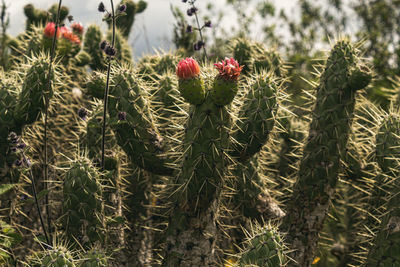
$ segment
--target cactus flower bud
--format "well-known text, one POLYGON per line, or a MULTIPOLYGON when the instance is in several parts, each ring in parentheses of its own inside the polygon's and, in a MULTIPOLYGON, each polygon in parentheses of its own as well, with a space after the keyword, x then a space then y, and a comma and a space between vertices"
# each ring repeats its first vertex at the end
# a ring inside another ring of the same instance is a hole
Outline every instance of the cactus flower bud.
POLYGON ((118 115, 118 119, 121 121, 125 121, 127 117, 127 113, 125 112, 119 112, 118 115))
MULTIPOLYGON (((53 37, 55 34, 55 23, 51 22, 48 22, 44 30, 44 36, 48 37, 49 38, 53 38, 53 37)), ((61 34, 59 30, 57 32, 57 38, 60 37, 60 33, 61 34)))
POLYGON ((74 33, 79 34, 83 34, 84 28, 82 24, 83 23, 78 22, 74 22, 71 26, 72 29, 74 33))
POLYGON ((75 35, 72 31, 71 32, 68 28, 62 27, 62 37, 67 40, 71 42, 72 43, 79 45, 81 44, 81 40, 80 40, 79 36, 75 35), (63 29, 64 28, 66 29, 63 29))
POLYGON ((123 5, 120 5, 119 8, 119 12, 123 13, 124 12, 126 11, 127 7, 124 3, 123 5))
POLYGON ((176 69, 176 73, 179 79, 179 89, 182 96, 185 100, 192 104, 197 105, 201 104, 205 98, 205 92, 204 81, 200 77, 200 67, 196 60, 192 58, 187 58, 180 61, 176 69))
POLYGON ((199 65, 195 59, 191 58, 187 58, 185 59, 180 61, 178 64, 176 71, 176 73, 180 80, 181 79, 189 79, 197 77, 200 73, 200 69, 199 65))
POLYGON ((215 79, 213 88, 211 91, 211 95, 213 99, 215 104, 222 106, 227 105, 232 102, 238 91, 238 86, 237 82, 241 72, 243 66, 239 66, 239 63, 235 59, 231 58, 224 58, 226 59, 215 64, 214 65, 219 72, 219 73, 215 79))

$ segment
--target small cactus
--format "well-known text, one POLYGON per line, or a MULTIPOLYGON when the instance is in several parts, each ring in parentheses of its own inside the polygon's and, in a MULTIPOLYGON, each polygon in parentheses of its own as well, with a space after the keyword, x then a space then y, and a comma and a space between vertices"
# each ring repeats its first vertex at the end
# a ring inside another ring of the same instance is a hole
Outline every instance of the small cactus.
POLYGON ((239 261, 237 265, 239 267, 261 266, 264 267, 275 267, 286 266, 287 259, 285 253, 286 253, 286 249, 281 237, 278 231, 275 227, 269 226, 262 227, 256 226, 258 228, 252 231, 255 233, 252 233, 247 242, 245 250, 241 253, 239 261))
POLYGON ((82 245, 87 246, 93 244, 94 242, 103 240, 103 236, 102 201, 102 189, 99 180, 99 175, 96 169, 93 168, 90 163, 81 160, 74 163, 66 173, 64 179, 63 193, 64 197, 63 206, 63 210, 64 214, 62 218, 62 223, 69 239, 73 242, 77 239, 82 245))

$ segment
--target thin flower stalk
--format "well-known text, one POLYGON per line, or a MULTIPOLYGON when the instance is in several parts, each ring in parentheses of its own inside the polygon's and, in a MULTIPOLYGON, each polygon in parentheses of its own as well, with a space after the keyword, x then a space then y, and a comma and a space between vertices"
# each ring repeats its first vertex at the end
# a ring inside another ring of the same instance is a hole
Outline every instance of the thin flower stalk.
MULTIPOLYGON (((49 180, 48 169, 48 119, 49 99, 47 95, 45 98, 45 111, 44 134, 44 186, 45 190, 49 188, 48 184, 52 181, 49 180)), ((48 72, 47 91, 49 91, 51 84, 51 74, 53 70, 53 64, 57 39, 57 37, 60 21, 59 22, 60 17, 60 13, 62 2, 62 0, 59 0, 56 19, 55 24, 55 32, 53 37, 51 50, 50 55, 50 59, 48 72)), ((51 215, 49 209, 49 202, 48 195, 47 193, 45 199, 48 229, 51 231, 51 215)), ((48 238, 46 233, 46 240, 48 238)), ((34 185, 33 181, 32 182, 34 185)), ((35 197, 36 199, 36 194, 35 197)))
MULTIPOLYGON (((110 80, 111 64, 111 60, 112 58, 109 54, 108 58, 109 60, 107 70, 107 75, 106 86, 104 94, 104 103, 103 116, 102 137, 102 145, 101 150, 102 148, 101 163, 101 169, 103 172, 105 165, 105 142, 106 122, 106 118, 108 102, 109 86, 110 80)), ((110 0, 111 6, 112 31, 112 41, 111 46, 112 50, 114 49, 115 41, 115 27, 116 29, 115 20, 115 14, 113 0, 110 0)))

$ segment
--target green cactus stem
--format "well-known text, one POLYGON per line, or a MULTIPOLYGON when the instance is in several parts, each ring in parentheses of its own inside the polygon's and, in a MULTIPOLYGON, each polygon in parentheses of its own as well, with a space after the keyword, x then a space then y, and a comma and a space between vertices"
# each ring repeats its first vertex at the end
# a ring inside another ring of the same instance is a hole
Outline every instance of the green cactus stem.
MULTIPOLYGON (((125 38, 128 38, 135 20, 136 15, 141 13, 147 8, 147 4, 145 1, 141 0, 136 3, 132 0, 122 0, 120 4, 121 5, 125 4, 126 6, 126 12, 125 10, 126 15, 120 17, 119 16, 117 21, 116 22, 116 26, 121 32, 125 38)), ((109 27, 112 27, 111 22, 109 22, 109 27)))
POLYGON ((400 209, 398 204, 400 201, 399 191, 400 187, 400 167, 399 163, 400 151, 400 119, 397 114, 390 114, 382 124, 376 137, 376 159, 381 169, 386 176, 382 179, 378 180, 378 187, 383 189, 385 193, 382 197, 386 211, 380 218, 381 221, 380 226, 373 242, 373 246, 368 255, 366 266, 396 266, 400 265, 400 209))
POLYGON ((285 214, 279 206, 277 202, 274 200, 266 189, 261 178, 257 157, 254 157, 244 164, 237 163, 233 171, 234 176, 237 177, 236 182, 236 194, 234 195, 235 203, 239 208, 241 212, 239 213, 248 218, 259 221, 261 223, 263 219, 282 218, 285 214))
MULTIPOLYGON (((57 13, 58 5, 56 4, 50 7, 48 11, 42 10, 35 8, 32 4, 28 4, 24 6, 24 14, 25 14, 27 18, 26 25, 26 29, 27 31, 31 30, 33 26, 41 26, 45 24, 45 23, 49 21, 53 21, 56 19, 57 13)), ((62 5, 60 12, 60 16, 59 20, 61 24, 67 17, 69 13, 69 9, 67 7, 63 6, 62 5)))
MULTIPOLYGON (((48 58, 42 55, 32 59, 30 63, 30 67, 25 77, 24 82, 22 86, 22 90, 19 96, 17 105, 14 112, 17 125, 21 125, 30 124, 37 120, 40 114, 40 111, 44 110, 45 106, 45 99, 51 98, 53 91, 51 87, 47 89, 47 82, 48 62, 48 58)), ((50 79, 53 80, 55 79, 55 73, 53 72, 50 79)))
POLYGON ((235 141, 231 154, 231 156, 237 159, 241 162, 245 162, 258 153, 267 141, 270 133, 275 123, 275 118, 278 106, 278 99, 280 91, 275 79, 272 74, 261 73, 255 77, 256 81, 251 86, 244 99, 244 102, 240 109, 238 117, 239 118, 233 131, 233 137, 235 141))
POLYGON ((184 138, 184 151, 182 167, 175 181, 177 191, 173 196, 174 209, 171 215, 166 235, 167 248, 163 266, 215 266, 214 252, 217 232, 216 221, 218 214, 219 205, 218 201, 226 170, 227 158, 227 150, 229 146, 229 131, 231 120, 226 108, 215 105, 209 93, 202 105, 191 106, 190 115, 184 138))
POLYGON ((89 65, 92 70, 105 70, 106 68, 106 64, 104 56, 102 52, 99 47, 99 45, 103 40, 103 36, 100 27, 96 25, 90 25, 89 27, 88 25, 86 32, 84 36, 84 43, 83 50, 89 54, 92 60, 89 65))
POLYGON ((164 155, 163 139, 158 130, 150 106, 148 93, 130 66, 117 66, 112 69, 112 83, 110 89, 109 109, 110 125, 115 134, 118 143, 128 156, 132 162, 144 169, 155 174, 166 175, 172 175, 173 169, 168 166, 167 160, 164 155), (126 120, 119 120, 119 112, 126 112, 126 120))
POLYGON ((308 138, 306 142, 300 166, 298 180, 294 186, 293 193, 287 209, 287 215, 284 219, 282 227, 287 234, 287 238, 293 249, 292 258, 301 266, 308 266, 312 263, 320 232, 328 210, 331 198, 334 192, 337 183, 340 166, 340 160, 344 157, 345 153, 354 111, 356 91, 364 88, 371 79, 371 75, 368 76, 368 82, 363 80, 356 84, 354 74, 358 77, 358 73, 363 70, 358 63, 357 50, 348 40, 341 40, 336 43, 332 50, 320 79, 320 84, 317 89, 317 95, 316 104, 312 113, 312 120, 308 138))
POLYGON ((108 263, 108 257, 103 253, 105 252, 98 251, 94 249, 90 251, 83 255, 81 262, 77 265, 80 267, 105 267, 109 266, 108 263))
POLYGON ((81 245, 87 247, 98 241, 102 241, 104 237, 102 231, 103 231, 102 206, 102 189, 99 180, 99 175, 96 169, 93 168, 90 163, 84 160, 80 160, 72 164, 71 168, 66 173, 64 178, 63 193, 64 197, 63 206, 63 212, 62 223, 66 233, 71 242, 79 241, 81 245))
POLYGON ((254 232, 250 238, 249 236, 245 250, 241 253, 239 261, 237 266, 240 267, 258 266, 267 267, 277 267, 286 266, 287 259, 285 253, 286 248, 285 247, 279 233, 275 227, 270 226, 260 227, 258 226, 256 230, 252 230, 254 232))
POLYGON ((47 251, 39 253, 36 257, 31 263, 30 266, 35 267, 74 267, 76 266, 76 262, 73 257, 70 251, 69 250, 63 247, 59 246, 47 251))

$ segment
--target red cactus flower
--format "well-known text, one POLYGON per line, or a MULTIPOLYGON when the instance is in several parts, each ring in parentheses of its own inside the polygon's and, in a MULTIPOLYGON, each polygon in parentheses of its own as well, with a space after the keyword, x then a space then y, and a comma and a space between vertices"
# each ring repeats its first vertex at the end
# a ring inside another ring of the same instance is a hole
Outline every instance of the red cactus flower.
POLYGON ((59 28, 59 32, 60 31, 62 36, 65 36, 63 35, 67 33, 71 31, 65 26, 63 26, 59 28))
POLYGON ((182 60, 178 63, 178 65, 176 69, 176 73, 179 78, 184 80, 194 78, 200 75, 200 67, 196 60, 190 57, 182 60))
MULTIPOLYGON (((55 33, 55 23, 51 22, 48 22, 44 30, 44 35, 49 38, 53 38, 53 37, 55 33)), ((57 38, 60 37, 61 31, 60 33, 60 29, 58 29, 57 32, 57 38)))
POLYGON ((61 27, 62 37, 66 39, 75 44, 80 45, 81 41, 80 38, 67 28, 65 27, 61 27))
POLYGON ((83 34, 84 28, 82 24, 83 23, 77 22, 73 22, 75 23, 72 23, 71 27, 74 33, 81 34, 83 34))
POLYGON ((239 79, 238 78, 240 74, 243 67, 244 66, 239 66, 239 63, 233 58, 226 58, 220 62, 214 64, 214 65, 219 72, 219 76, 224 79, 227 80, 231 80, 235 81, 239 79))

